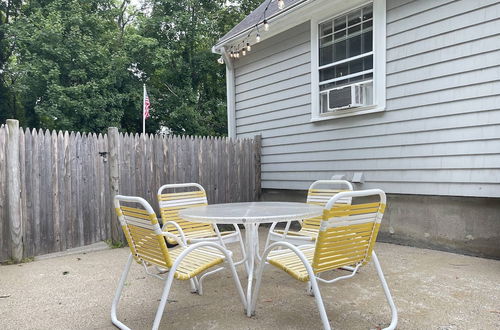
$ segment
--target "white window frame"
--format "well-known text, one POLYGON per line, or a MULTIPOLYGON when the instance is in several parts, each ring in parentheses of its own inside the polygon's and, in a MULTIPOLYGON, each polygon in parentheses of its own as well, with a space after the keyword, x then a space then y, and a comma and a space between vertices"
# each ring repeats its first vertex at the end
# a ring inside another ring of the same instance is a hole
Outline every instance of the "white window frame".
POLYGON ((335 11, 335 6, 332 11, 322 16, 317 15, 311 18, 311 119, 312 122, 365 114, 384 111, 386 106, 386 0, 378 0, 368 1, 352 1, 352 5, 349 9, 341 11, 335 11), (347 13, 373 2, 373 101, 372 105, 334 112, 321 113, 319 103, 319 97, 320 93, 319 84, 319 24, 333 18, 347 13))

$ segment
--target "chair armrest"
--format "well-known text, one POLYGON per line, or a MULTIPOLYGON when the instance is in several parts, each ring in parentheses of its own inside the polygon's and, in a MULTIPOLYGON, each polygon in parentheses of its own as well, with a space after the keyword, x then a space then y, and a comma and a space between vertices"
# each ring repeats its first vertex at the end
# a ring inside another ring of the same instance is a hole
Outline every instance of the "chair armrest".
MULTIPOLYGON (((167 237, 174 236, 170 238, 177 237, 177 236, 167 232, 166 230, 166 226, 169 225, 173 225, 179 233, 180 236, 183 243, 181 245, 185 246, 187 245, 187 241, 186 240, 185 235, 182 229, 179 225, 179 224, 173 221, 167 221, 163 224, 162 229, 162 230, 164 233, 168 233, 170 235, 163 235, 165 236, 169 236, 167 237)), ((177 238, 176 241, 178 241, 177 238)))

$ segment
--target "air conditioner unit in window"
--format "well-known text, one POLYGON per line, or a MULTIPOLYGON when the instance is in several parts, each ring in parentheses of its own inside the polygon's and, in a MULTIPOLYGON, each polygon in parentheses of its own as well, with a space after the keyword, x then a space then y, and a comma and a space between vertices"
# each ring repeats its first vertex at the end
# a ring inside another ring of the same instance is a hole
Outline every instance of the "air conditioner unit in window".
POLYGON ((365 106, 368 105, 368 99, 367 95, 368 91, 368 86, 365 84, 356 84, 329 90, 328 105, 328 110, 333 111, 344 110, 352 108, 365 106))

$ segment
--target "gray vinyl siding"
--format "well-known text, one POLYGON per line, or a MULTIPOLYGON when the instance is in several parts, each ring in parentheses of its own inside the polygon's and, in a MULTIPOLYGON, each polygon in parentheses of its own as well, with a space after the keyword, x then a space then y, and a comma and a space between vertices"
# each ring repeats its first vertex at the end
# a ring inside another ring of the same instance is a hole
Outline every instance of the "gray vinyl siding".
POLYGON ((386 88, 387 104, 385 112, 329 120, 311 123, 310 48, 310 23, 304 23, 254 46, 251 53, 235 62, 236 90, 236 124, 238 137, 251 137, 257 134, 262 134, 262 188, 306 189, 313 180, 329 178, 334 174, 364 172, 366 181, 362 188, 379 187, 390 193, 500 197, 500 1, 400 0, 387 0, 387 71, 386 88))

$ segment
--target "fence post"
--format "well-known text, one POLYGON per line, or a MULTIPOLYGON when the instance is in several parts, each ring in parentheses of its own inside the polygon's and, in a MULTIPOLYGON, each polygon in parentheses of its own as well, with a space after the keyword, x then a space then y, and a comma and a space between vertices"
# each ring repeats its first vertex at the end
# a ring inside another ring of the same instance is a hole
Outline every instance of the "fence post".
POLYGON ((22 261, 23 253, 22 220, 21 215, 21 184, 20 171, 19 148, 19 122, 13 119, 9 119, 6 121, 8 133, 7 154, 7 189, 8 211, 11 245, 11 258, 18 262, 22 261))
POLYGON ((109 162, 108 160, 110 171, 109 180, 111 196, 112 205, 111 206, 112 208, 111 219, 108 220, 111 221, 111 238, 113 242, 124 242, 123 234, 121 230, 120 226, 115 214, 113 199, 115 195, 119 194, 120 171, 119 166, 119 151, 120 145, 118 128, 114 127, 110 127, 108 130, 108 142, 109 162))
POLYGON ((255 168, 255 190, 254 192, 255 200, 260 200, 261 194, 261 156, 262 140, 262 136, 260 135, 255 135, 254 140, 254 146, 255 168))

